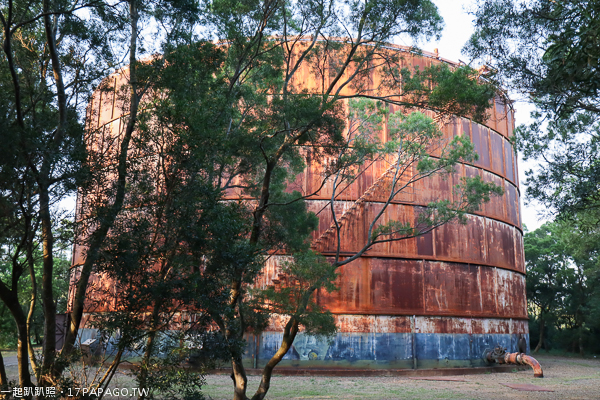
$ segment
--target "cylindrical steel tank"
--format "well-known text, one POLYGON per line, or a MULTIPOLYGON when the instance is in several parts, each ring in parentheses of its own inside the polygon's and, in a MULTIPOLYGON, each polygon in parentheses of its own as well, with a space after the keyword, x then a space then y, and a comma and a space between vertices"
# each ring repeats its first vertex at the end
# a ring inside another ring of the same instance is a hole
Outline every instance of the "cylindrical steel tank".
MULTIPOLYGON (((337 284, 340 291, 317 293, 318 303, 334 313, 339 332, 331 341, 300 333, 281 365, 322 368, 427 368, 484 366, 483 353, 499 344, 516 352, 518 338, 523 334, 529 344, 524 259, 516 156, 511 142, 514 126, 514 111, 505 98, 498 96, 491 106, 489 118, 484 125, 458 116, 440 125, 446 138, 464 134, 471 139, 480 158, 473 164, 460 164, 450 179, 435 176, 418 182, 394 200, 385 213, 382 220, 412 220, 418 209, 437 199, 453 198, 452 189, 463 176, 479 176, 504 188, 504 196, 492 198, 479 212, 469 215, 467 224, 450 223, 418 238, 376 245, 355 261, 340 268, 337 284)), ((387 199, 388 193, 383 189, 389 164, 383 161, 375 163, 358 176, 356 180, 336 197, 336 215, 341 224, 341 255, 353 256, 365 243, 369 223, 387 199)), ((325 185, 318 193, 307 200, 310 209, 319 215, 319 228, 313 235, 313 248, 328 256, 335 255, 337 242, 329 206, 332 185, 325 185)), ((257 360, 257 366, 265 364, 280 346, 284 322, 275 317, 267 331, 250 341, 248 355, 257 360)), ((447 61, 432 53, 414 54, 407 48, 391 45, 388 50, 403 52, 402 61, 404 67, 426 67, 447 61)), ((295 183, 302 193, 311 193, 319 187, 320 169, 310 165, 295 183)), ((278 281, 279 265, 286 257, 272 257, 265 268, 261 285, 268 286, 278 281)), ((374 71, 371 80, 376 83, 378 71, 374 71)), ((311 80, 308 70, 306 80, 311 80)))
MULTIPOLYGON (((504 188, 504 195, 492 198, 480 211, 467 216, 467 224, 450 223, 418 238, 376 245, 357 260, 341 268, 337 283, 340 291, 316 293, 318 302, 333 313, 338 327, 338 334, 332 339, 314 337, 301 332, 280 365, 307 368, 427 368, 484 366, 483 353, 499 344, 511 351, 516 351, 519 336, 524 335, 529 343, 525 286, 525 270, 517 172, 517 159, 511 142, 514 126, 514 112, 504 97, 498 96, 491 106, 489 119, 484 125, 465 118, 455 117, 441 126, 445 136, 468 135, 473 142, 480 159, 473 164, 460 164, 449 180, 436 176, 418 182, 391 203, 383 219, 411 220, 418 209, 437 199, 453 197, 452 188, 464 176, 479 176, 504 188)), ((367 168, 336 199, 337 217, 342 220, 341 256, 354 254, 364 242, 368 223, 385 200, 385 194, 379 189, 389 165, 380 160, 367 168)), ((124 127, 121 118, 126 107, 113 91, 97 91, 90 105, 90 126, 99 129, 100 135, 118 136, 124 127)), ((327 256, 335 255, 336 241, 331 227, 332 219, 327 206, 331 198, 331 186, 326 186, 307 200, 309 209, 319 215, 319 229, 313 233, 313 247, 327 256)), ((259 368, 280 348, 284 319, 274 316, 266 331, 257 336, 249 335, 246 356, 259 368)), ((452 63, 431 53, 414 54, 409 48, 389 45, 387 51, 402 53, 401 63, 408 68, 428 66, 439 63, 452 63)), ((310 165, 295 182, 304 193, 311 193, 319 187, 319 167, 310 165)), ((278 280, 279 265, 286 257, 274 255, 269 260, 257 285, 269 286, 278 280)), ((311 86, 311 71, 307 66, 297 79, 311 86)), ((75 266, 82 263, 82 249, 75 247, 73 262, 75 266)), ((371 81, 377 83, 379 72, 373 71, 371 81)), ((101 278, 95 277, 94 284, 102 286, 101 278)), ((114 88, 122 77, 114 75, 114 88)))

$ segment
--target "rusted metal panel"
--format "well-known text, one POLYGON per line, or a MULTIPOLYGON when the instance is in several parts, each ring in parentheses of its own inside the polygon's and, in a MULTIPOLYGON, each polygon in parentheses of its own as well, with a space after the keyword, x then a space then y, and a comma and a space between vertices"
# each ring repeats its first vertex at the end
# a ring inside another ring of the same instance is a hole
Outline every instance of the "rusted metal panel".
POLYGON ((471 122, 470 120, 465 118, 461 118, 462 124, 462 128, 463 134, 464 134, 469 137, 472 138, 471 129, 471 122))
POLYGON ((511 330, 512 333, 521 334, 526 334, 529 332, 528 327, 528 321, 524 319, 511 319, 510 321, 512 325, 511 330))
MULTIPOLYGON (((528 329, 527 320, 521 319, 488 318, 470 317, 438 316, 386 315, 367 315, 341 314, 333 316, 340 333, 409 333, 414 332, 418 333, 457 334, 526 334, 528 329)), ((281 332, 289 319, 288 316, 272 315, 267 332, 281 332)), ((302 326, 299 331, 304 332, 302 326)))
POLYGON ((472 333, 479 334, 505 334, 511 332, 511 320, 503 319, 488 319, 481 318, 479 319, 472 319, 472 333))
POLYGON ((267 260, 259 276, 255 281, 255 286, 258 288, 264 289, 274 284, 274 281, 277 282, 279 275, 282 271, 282 268, 286 262, 290 262, 293 261, 291 256, 275 255, 271 255, 267 260))
POLYGON ((417 256, 425 256, 430 257, 434 256, 434 231, 421 235, 416 238, 417 246, 417 256))
POLYGON ((468 264, 448 263, 426 262, 424 266, 424 286, 425 308, 429 314, 438 315, 444 315, 449 313, 453 313, 463 314, 472 312, 472 293, 478 290, 478 282, 476 278, 476 271, 473 271, 468 264))
MULTIPOLYGON (((506 220, 506 215, 505 204, 507 200, 506 194, 503 196, 491 196, 489 202, 483 204, 482 209, 482 214, 486 216, 501 220, 506 220)), ((503 187, 504 185, 504 180, 500 177, 490 172, 486 171, 482 171, 482 177, 485 182, 495 184, 496 186, 503 187)))
POLYGON ((464 165, 463 168, 463 173, 465 177, 469 178, 473 178, 477 176, 481 176, 482 172, 482 169, 468 165, 464 165))
POLYGON ((507 118, 508 132, 507 137, 512 137, 514 132, 515 126, 514 112, 510 106, 507 113, 507 118))
POLYGON ((339 269, 339 276, 336 282, 339 290, 329 293, 322 289, 319 293, 319 303, 324 306, 333 313, 345 314, 360 311, 366 311, 370 309, 371 296, 369 295, 370 289, 370 281, 369 260, 366 258, 361 258, 351 263, 344 266, 339 269))
MULTIPOLYGON (((347 217, 342 220, 340 235, 341 237, 341 251, 345 253, 352 253, 361 249, 367 241, 367 237, 369 228, 369 224, 381 210, 383 207, 383 203, 361 203, 356 213, 346 213, 347 217)), ((409 239, 400 241, 377 244, 373 246, 370 252, 377 253, 397 254, 406 256, 417 254, 416 239, 409 239)), ((413 223, 416 217, 414 213, 415 208, 409 205, 395 204, 390 204, 384 212, 376 225, 385 224, 392 220, 397 221, 413 223)), ((321 250, 327 253, 332 253, 336 251, 337 245, 337 234, 331 233, 321 250)))
POLYGON ((523 234, 519 230, 515 230, 514 234, 515 240, 515 269, 525 274, 526 272, 524 253, 524 249, 523 234))
POLYGON ((525 295, 525 281, 523 275, 506 270, 497 268, 496 270, 497 304, 499 315, 510 316, 515 316, 523 318, 527 318, 525 295))
POLYGON ((485 223, 483 218, 471 215, 467 215, 467 225, 456 222, 452 222, 444 225, 437 229, 436 228, 435 253, 438 257, 443 257, 447 259, 465 262, 482 263, 487 263, 485 240, 485 223))
POLYGON ((339 290, 333 293, 319 292, 319 303, 335 314, 358 313, 396 315, 446 315, 487 317, 502 316, 509 318, 526 318, 524 298, 524 277, 519 273, 492 267, 469 264, 373 258, 365 257, 341 268, 338 284, 339 290))
POLYGON ((410 260, 382 259, 375 258, 370 260, 371 277, 370 282, 370 293, 372 310, 379 312, 389 312, 393 315, 396 310, 402 310, 406 313, 418 313, 422 312, 424 308, 423 299, 423 262, 410 260))
POLYGON ((504 102, 500 97, 496 97, 494 103, 495 103, 496 125, 496 130, 502 135, 506 137, 508 136, 507 122, 506 109, 504 102))
POLYGON ((519 203, 518 193, 515 186, 509 182, 505 180, 505 192, 504 197, 506 198, 507 214, 507 221, 515 226, 520 227, 520 221, 518 212, 520 204, 519 203))
POLYGON ((515 250, 514 233, 516 229, 509 225, 493 220, 488 219, 486 222, 486 236, 487 252, 488 256, 487 260, 490 264, 504 268, 511 269, 516 269, 515 262, 515 250))
POLYGON ((496 290, 497 286, 496 271, 494 268, 479 268, 477 272, 478 272, 479 285, 478 289, 479 291, 478 296, 480 300, 480 308, 482 312, 492 316, 500 316, 499 310, 497 306, 496 297, 496 290))
POLYGON ((517 187, 520 187, 519 179, 518 166, 518 161, 516 156, 515 159, 514 165, 515 173, 515 180, 514 182, 517 187))
POLYGON ((414 186, 415 199, 418 204, 422 205, 426 205, 431 202, 442 200, 447 200, 452 201, 453 189, 454 185, 459 183, 453 181, 453 175, 449 176, 438 174, 425 178, 415 182, 414 186))
POLYGON ((437 333, 458 334, 471 333, 472 318, 448 317, 438 317, 426 316, 424 317, 417 317, 415 320, 415 330, 419 333, 437 333))
POLYGON ((512 146, 508 143, 504 143, 504 153, 505 177, 512 182, 516 182, 515 180, 514 159, 514 155, 512 146))
POLYGON ((334 318, 340 332, 349 333, 407 333, 411 332, 411 324, 410 317, 406 316, 369 315, 335 315, 334 318))
POLYGON ((83 246, 79 244, 74 244, 73 247, 72 257, 72 261, 71 265, 74 266, 82 265, 84 263, 85 259, 85 251, 87 249, 83 246))
POLYGON ((475 152, 477 153, 479 157, 475 164, 477 166, 489 169, 491 165, 490 164, 489 136, 489 129, 479 124, 472 122, 471 126, 472 134, 472 140, 474 147, 475 152))
POLYGON ((494 131, 490 131, 491 154, 491 168, 493 172, 501 176, 504 176, 504 151, 503 147, 506 140, 501 135, 494 131))

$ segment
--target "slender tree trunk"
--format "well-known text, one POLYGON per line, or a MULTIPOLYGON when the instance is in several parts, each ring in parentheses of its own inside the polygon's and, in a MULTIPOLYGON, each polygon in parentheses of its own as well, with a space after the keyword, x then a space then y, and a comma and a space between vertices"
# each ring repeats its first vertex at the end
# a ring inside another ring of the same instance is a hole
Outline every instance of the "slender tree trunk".
POLYGON ((16 322, 18 333, 17 359, 18 361, 19 385, 22 387, 31 387, 33 386, 29 369, 29 358, 28 353, 29 343, 27 335, 27 326, 25 316, 21 315, 16 322))
MULTIPOLYGON (((5 367, 1 351, 0 352, 0 391, 8 390, 8 379, 6 373, 5 367)), ((0 399, 3 399, 7 397, 6 395, 0 394, 0 399)))
MULTIPOLYGON (((159 319, 163 301, 159 300, 155 304, 152 315, 151 327, 147 341, 146 347, 140 366, 139 380, 138 383, 141 389, 148 387, 147 380, 150 361, 156 340, 157 330, 160 323, 159 319)), ((141 390, 137 400, 143 400, 145 397, 141 390)))
POLYGON ((120 146, 118 159, 116 193, 114 203, 107 207, 106 216, 92 234, 88 246, 85 262, 81 268, 81 273, 76 288, 71 316, 71 323, 66 333, 62 354, 67 356, 73 351, 75 342, 83 315, 84 306, 88 284, 94 264, 98 256, 103 243, 118 214, 122 209, 125 197, 128 153, 129 146, 137 120, 139 101, 136 63, 137 51, 138 21, 139 16, 137 8, 136 0, 130 0, 130 22, 131 26, 129 78, 130 94, 130 112, 125 132, 120 146))
POLYGON ((102 399, 105 393, 107 388, 111 381, 116 371, 122 357, 124 351, 124 347, 120 347, 113 361, 105 373, 105 375, 98 381, 97 388, 101 388, 102 392, 98 398, 98 400, 102 399))
POLYGON ((538 352, 541 348, 544 340, 544 331, 545 323, 544 319, 540 316, 540 322, 539 329, 540 327, 539 341, 536 347, 533 352, 534 354, 538 352))
POLYGON ((231 377, 233 381, 234 385, 234 400, 247 400, 246 392, 247 388, 247 376, 241 358, 232 357, 232 372, 231 377))
POLYGON ((270 381, 272 377, 273 370, 275 367, 282 359, 292 346, 294 340, 298 332, 299 324, 293 316, 288 322, 284 330, 284 335, 279 349, 263 369, 261 381, 258 389, 252 398, 252 400, 263 400, 265 397, 270 387, 270 381))
MULTIPOLYGON (((147 381, 150 361, 156 338, 157 331, 153 328, 149 333, 147 340, 146 347, 143 357, 140 364, 140 369, 138 383, 140 388, 144 388, 148 387, 147 381)), ((145 397, 141 390, 137 400, 143 400, 145 397)))
POLYGON ((38 384, 44 387, 53 386, 53 367, 55 359, 56 349, 56 308, 53 293, 53 241, 52 224, 49 207, 50 207, 50 201, 47 188, 40 188, 40 216, 42 223, 43 268, 41 297, 44 314, 44 330, 43 353, 40 377, 38 384))
POLYGON ((32 290, 30 302, 29 311, 26 320, 27 327, 28 347, 28 352, 30 361, 37 381, 39 382, 40 378, 39 370, 38 365, 32 343, 32 337, 31 322, 35 311, 35 307, 37 302, 37 281, 35 275, 33 256, 31 241, 28 245, 28 253, 27 255, 31 282, 32 286, 32 290))

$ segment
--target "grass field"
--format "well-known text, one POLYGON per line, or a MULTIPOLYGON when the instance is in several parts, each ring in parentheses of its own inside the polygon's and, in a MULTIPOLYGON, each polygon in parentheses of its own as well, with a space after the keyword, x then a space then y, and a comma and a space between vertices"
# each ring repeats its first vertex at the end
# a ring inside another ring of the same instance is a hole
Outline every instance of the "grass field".
MULTIPOLYGON (((464 399, 483 400, 492 399, 531 400, 546 399, 589 400, 600 399, 600 359, 594 359, 541 355, 537 357, 543 368, 545 377, 541 379, 534 378, 531 370, 489 374, 460 376, 465 382, 445 381, 413 380, 407 377, 303 377, 274 376, 267 400, 299 399, 365 399, 369 400, 406 399, 424 400, 435 399, 464 399), (502 383, 533 384, 554 392, 534 392, 518 391, 502 385, 502 383)), ((232 381, 228 375, 207 375, 204 393, 208 399, 221 400, 232 398, 232 381)), ((133 388, 137 386, 127 370, 119 370, 111 383, 111 388, 133 388)), ((252 395, 258 385, 259 377, 250 375, 248 395, 252 395)), ((16 379, 16 365, 6 368, 10 379, 16 379)), ((103 397, 107 400, 132 398, 131 397, 103 397)), ((170 397, 157 394, 154 399, 170 399, 170 397)), ((87 373, 93 373, 90 368, 87 373)))
MULTIPOLYGON (((545 379, 534 378, 531 370, 506 373, 461 376, 466 382, 414 380, 407 377, 290 377, 276 376, 273 380, 267 399, 271 400, 296 399, 411 399, 419 400, 438 399, 529 399, 568 399, 587 400, 600 399, 600 360, 540 355, 538 359, 544 369, 545 379), (519 391, 505 386, 500 383, 534 384, 554 392, 533 392, 519 391)), ((231 399, 232 387, 231 379, 225 375, 209 375, 204 393, 214 400, 231 399)), ((252 375, 249 379, 249 388, 255 391, 260 378, 252 375)))

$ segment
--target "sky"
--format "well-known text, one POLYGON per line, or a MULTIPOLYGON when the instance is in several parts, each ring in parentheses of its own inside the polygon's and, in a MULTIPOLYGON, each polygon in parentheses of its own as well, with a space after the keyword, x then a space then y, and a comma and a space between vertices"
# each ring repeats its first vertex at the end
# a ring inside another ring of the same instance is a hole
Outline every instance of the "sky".
MULTIPOLYGON (((440 40, 422 44, 420 47, 424 50, 433 52, 437 47, 440 57, 455 61, 462 60, 468 64, 471 60, 465 55, 461 53, 461 49, 468 40, 474 30, 473 25, 473 16, 468 14, 468 10, 474 10, 476 1, 470 0, 433 0, 445 22, 445 27, 440 40)), ((533 167, 533 162, 524 162, 519 154, 519 180, 521 184, 521 199, 522 221, 529 231, 534 231, 546 221, 539 215, 540 205, 535 203, 529 204, 524 204, 524 195, 525 189, 522 183, 525 179, 525 171, 533 167)), ((530 120, 529 113, 533 110, 532 106, 522 101, 518 101, 514 103, 516 125, 528 124, 530 120)), ((518 98, 514 94, 513 99, 518 98)))

